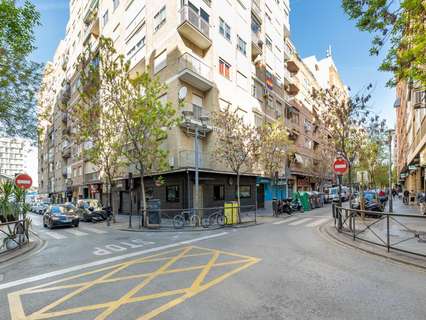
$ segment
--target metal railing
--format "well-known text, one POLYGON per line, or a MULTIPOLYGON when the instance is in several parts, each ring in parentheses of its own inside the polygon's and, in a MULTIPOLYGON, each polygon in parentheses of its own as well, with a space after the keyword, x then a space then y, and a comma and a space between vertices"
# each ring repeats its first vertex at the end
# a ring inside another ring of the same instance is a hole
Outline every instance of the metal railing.
POLYGON ((261 14, 262 12, 260 6, 260 5, 257 0, 252 0, 252 9, 257 16, 259 17, 263 16, 261 14))
POLYGON ((388 252, 391 250, 412 254, 417 256, 426 257, 426 215, 416 215, 389 213, 342 208, 333 204, 332 210, 335 226, 338 232, 350 235, 354 241, 359 240, 386 248, 388 252))
POLYGON ((28 222, 24 219, 20 220, 7 222, 0 223, 0 254, 16 249, 21 247, 29 241, 29 237, 26 226, 28 222))
POLYGON ((183 55, 179 57, 178 61, 179 67, 179 72, 180 72, 186 69, 190 70, 206 79, 210 81, 212 81, 212 68, 202 61, 191 54, 189 53, 184 53, 183 55))
POLYGON ((187 5, 184 5, 180 10, 181 23, 183 23, 186 21, 190 22, 190 23, 204 35, 208 38, 209 38, 210 31, 210 27, 208 22, 201 17, 197 12, 187 5))
MULTIPOLYGON (((253 223, 257 223, 257 210, 256 206, 235 206, 229 207, 192 208, 182 209, 160 209, 134 210, 133 213, 127 213, 129 216, 129 228, 137 228, 141 229, 144 225, 143 221, 145 216, 149 223, 148 227, 157 228, 161 228, 177 230, 184 229, 196 229, 205 230, 221 228, 228 226, 243 225, 253 223)), ((124 211, 122 214, 126 214, 124 211)))

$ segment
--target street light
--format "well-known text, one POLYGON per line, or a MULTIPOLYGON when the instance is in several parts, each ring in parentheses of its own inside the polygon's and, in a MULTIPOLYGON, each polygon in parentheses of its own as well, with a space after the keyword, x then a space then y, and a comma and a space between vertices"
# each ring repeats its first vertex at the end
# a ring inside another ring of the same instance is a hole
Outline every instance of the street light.
POLYGON ((193 209, 198 209, 199 203, 199 130, 202 129, 206 129, 207 127, 207 122, 209 121, 209 117, 206 115, 200 115, 199 119, 201 122, 201 127, 197 122, 195 125, 195 202, 196 208, 193 209))
POLYGON ((394 131, 393 129, 392 129, 387 130, 387 131, 389 138, 388 142, 389 150, 389 166, 388 170, 389 178, 389 188, 388 192, 389 204, 389 212, 391 213, 393 212, 393 208, 392 189, 392 138, 394 131))

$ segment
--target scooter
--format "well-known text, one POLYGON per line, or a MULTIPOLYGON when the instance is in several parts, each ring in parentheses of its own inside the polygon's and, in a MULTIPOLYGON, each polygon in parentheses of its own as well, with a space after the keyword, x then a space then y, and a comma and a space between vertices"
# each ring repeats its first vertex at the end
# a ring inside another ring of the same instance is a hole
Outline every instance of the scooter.
POLYGON ((304 209, 300 201, 301 200, 294 199, 296 200, 292 200, 291 205, 290 205, 292 210, 295 211, 299 211, 303 213, 304 211, 304 209))

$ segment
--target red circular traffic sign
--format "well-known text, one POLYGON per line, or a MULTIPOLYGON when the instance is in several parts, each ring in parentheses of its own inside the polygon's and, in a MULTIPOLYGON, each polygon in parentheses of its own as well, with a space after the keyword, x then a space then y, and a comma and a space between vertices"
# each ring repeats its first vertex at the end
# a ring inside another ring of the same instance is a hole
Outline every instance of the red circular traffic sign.
POLYGON ((20 175, 16 176, 15 181, 16 186, 22 189, 29 189, 32 185, 32 178, 27 174, 18 174, 20 175))
POLYGON ((347 172, 348 168, 348 164, 346 160, 342 158, 338 158, 337 160, 336 158, 333 164, 333 169, 336 175, 343 175, 347 172))

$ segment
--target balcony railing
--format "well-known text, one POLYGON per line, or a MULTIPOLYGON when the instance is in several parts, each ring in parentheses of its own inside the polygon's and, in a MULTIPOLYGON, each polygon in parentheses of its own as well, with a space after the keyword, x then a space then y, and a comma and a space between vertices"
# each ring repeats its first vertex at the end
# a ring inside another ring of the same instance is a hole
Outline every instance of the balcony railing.
POLYGON ((184 53, 178 60, 179 76, 180 80, 184 81, 190 84, 200 90, 206 91, 212 88, 213 84, 212 80, 213 78, 212 72, 212 68, 199 59, 189 53, 184 53))
POLYGON ((255 15, 260 19, 262 18, 262 14, 261 14, 262 12, 260 6, 260 5, 257 0, 252 0, 252 10, 255 15))
POLYGON ((91 172, 93 173, 88 173, 84 175, 84 183, 96 182, 100 181, 100 172, 91 172))
POLYGON ((205 36, 210 39, 210 28, 209 23, 202 18, 197 12, 187 5, 184 5, 181 9, 180 11, 181 23, 188 21, 205 36))
POLYGON ((418 90, 413 92, 413 105, 414 109, 421 108, 426 108, 426 91, 422 91, 418 90))

